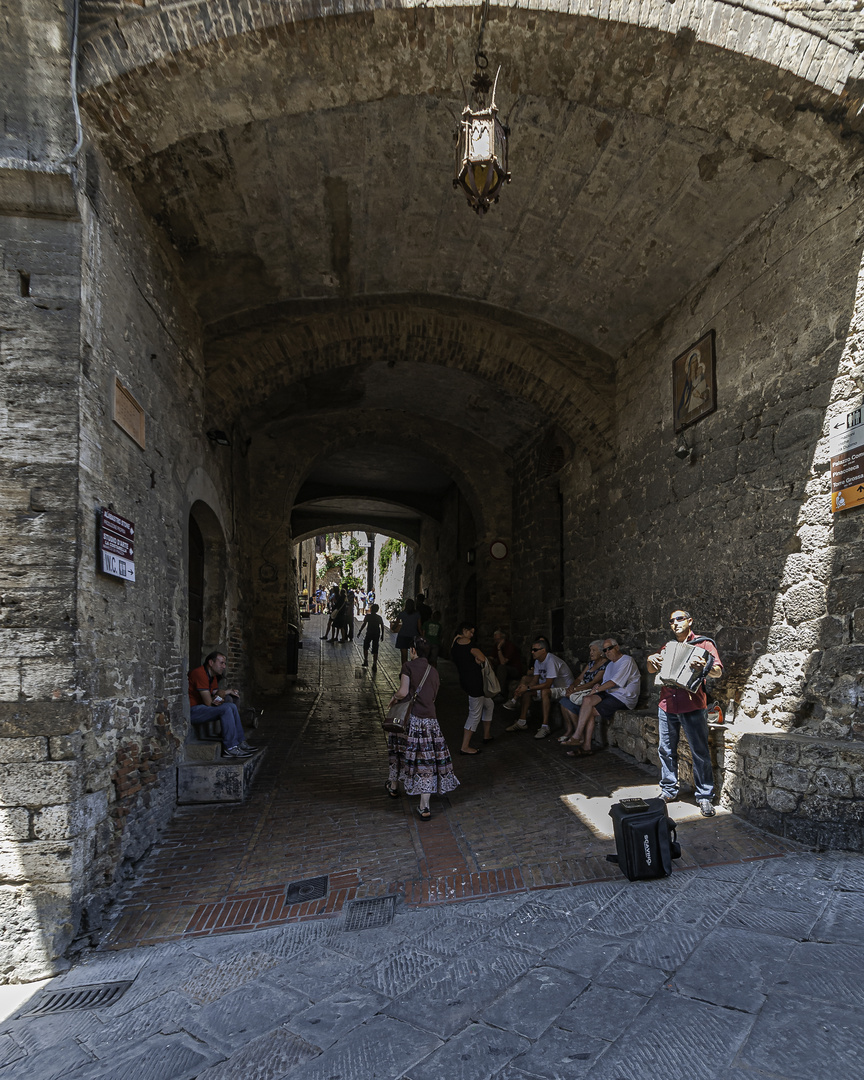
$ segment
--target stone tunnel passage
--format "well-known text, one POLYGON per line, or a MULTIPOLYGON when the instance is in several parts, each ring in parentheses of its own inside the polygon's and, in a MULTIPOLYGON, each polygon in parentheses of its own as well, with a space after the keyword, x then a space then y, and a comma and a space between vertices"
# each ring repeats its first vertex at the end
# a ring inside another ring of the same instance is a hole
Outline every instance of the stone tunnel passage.
MULTIPOLYGON (((359 665, 363 654, 356 643, 336 644, 319 640, 324 617, 311 617, 296 688, 264 713, 265 721, 252 738, 267 746, 267 755, 245 805, 180 808, 120 902, 118 915, 102 946, 120 948, 192 935, 207 935, 335 914, 351 899, 396 894, 408 905, 437 905, 474 897, 620 878, 618 869, 604 860, 615 844, 591 828, 590 815, 576 816, 561 797, 581 795, 605 807, 609 798, 627 797, 629 789, 656 788, 656 777, 619 752, 600 752, 579 763, 565 757, 554 738, 536 741, 532 733, 508 734, 504 729, 514 715, 496 708, 492 742, 476 757, 457 755, 467 704, 449 661, 442 661, 438 713, 461 786, 448 797, 433 796, 431 822, 420 822, 413 813, 417 798, 387 799, 384 790, 387 768, 386 742, 379 725, 381 703, 387 701, 398 678, 399 663, 389 635, 382 646, 377 677, 359 665), (328 896, 304 903, 285 903, 287 885, 325 875, 329 878, 328 896)), ((710 821, 699 818, 694 809, 680 824, 681 870, 781 856, 798 848, 723 811, 710 821)))

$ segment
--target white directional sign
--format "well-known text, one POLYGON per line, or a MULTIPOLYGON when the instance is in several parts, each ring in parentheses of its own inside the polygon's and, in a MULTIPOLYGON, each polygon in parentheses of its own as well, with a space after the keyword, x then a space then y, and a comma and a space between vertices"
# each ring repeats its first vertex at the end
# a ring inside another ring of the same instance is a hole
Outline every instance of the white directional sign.
POLYGON ((104 508, 100 512, 99 544, 100 568, 104 573, 135 582, 134 546, 134 523, 104 508))
POLYGON ((864 505, 864 407, 860 406, 832 422, 830 437, 832 499, 832 512, 842 511, 858 505, 864 505))

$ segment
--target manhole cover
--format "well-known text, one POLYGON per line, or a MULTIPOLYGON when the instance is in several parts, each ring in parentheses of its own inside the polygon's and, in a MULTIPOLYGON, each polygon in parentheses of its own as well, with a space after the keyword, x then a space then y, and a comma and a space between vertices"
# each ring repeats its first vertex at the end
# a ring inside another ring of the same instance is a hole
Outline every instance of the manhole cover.
POLYGON ((104 984, 79 986, 44 993, 38 998, 34 1006, 20 1015, 25 1016, 35 1016, 50 1015, 75 1010, 81 1010, 107 1006, 118 1000, 132 984, 132 980, 104 984))
POLYGON ((374 898, 350 901, 346 908, 345 924, 343 928, 346 932, 386 926, 392 921, 395 913, 395 896, 386 896, 374 898))
POLYGON ((311 879, 304 880, 288 884, 285 901, 286 905, 314 900, 326 896, 328 889, 328 876, 322 876, 311 879))

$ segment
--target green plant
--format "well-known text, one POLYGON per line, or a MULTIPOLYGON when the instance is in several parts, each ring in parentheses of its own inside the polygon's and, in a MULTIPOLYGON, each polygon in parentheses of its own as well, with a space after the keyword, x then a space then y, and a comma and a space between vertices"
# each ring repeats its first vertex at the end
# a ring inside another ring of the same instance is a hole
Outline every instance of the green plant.
POLYGON ((380 551, 378 560, 379 570, 382 578, 387 573, 393 558, 399 554, 406 547, 405 543, 390 537, 383 544, 380 551))

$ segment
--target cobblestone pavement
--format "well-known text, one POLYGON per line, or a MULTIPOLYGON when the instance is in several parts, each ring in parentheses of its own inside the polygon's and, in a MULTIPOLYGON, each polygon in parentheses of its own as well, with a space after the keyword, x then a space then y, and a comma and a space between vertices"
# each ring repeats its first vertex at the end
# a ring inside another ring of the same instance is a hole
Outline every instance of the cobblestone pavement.
MULTIPOLYGON (((363 655, 357 645, 320 642, 317 616, 308 625, 298 686, 285 700, 265 706, 264 722, 254 737, 267 746, 267 754, 246 805, 182 807, 118 905, 120 913, 102 947, 164 942, 174 937, 255 929, 292 920, 337 914, 348 900, 397 894, 408 905, 425 905, 621 877, 604 858, 615 846, 595 825, 609 822, 608 804, 640 788, 656 794, 655 776, 615 751, 577 760, 566 757, 554 738, 534 740, 535 724, 525 733, 506 733, 514 714, 496 708, 494 739, 476 758, 457 754, 468 701, 457 685, 451 664, 442 663, 438 713, 462 785, 447 798, 432 798, 433 820, 424 824, 412 814, 416 799, 390 800, 383 791, 387 768, 386 742, 379 725, 380 710, 398 681, 399 654, 385 641, 377 675, 359 665, 363 655), (287 885, 325 875, 329 878, 326 898, 288 904, 287 885)), ((708 821, 700 818, 691 803, 691 816, 678 827, 684 851, 680 866, 685 869, 782 855, 798 848, 723 813, 708 821)))
POLYGON ((160 945, 95 953, 33 995, 0 1029, 1 1080, 126 1080, 280 1080, 571 1080, 733 1080, 864 1076, 864 930, 864 858, 853 855, 790 854, 785 857, 699 869, 651 883, 601 882, 422 907, 398 903, 392 921, 382 927, 350 931, 345 916, 288 923, 263 930, 181 938, 160 945), (109 983, 129 986, 111 1005, 45 1016, 27 1016, 48 994, 109 983))
MULTIPOLYGON (((864 857, 847 854, 814 854, 783 844, 726 814, 709 821, 684 813, 678 833, 686 850, 681 869, 663 881, 630 884, 603 857, 614 845, 601 834, 609 801, 654 780, 622 757, 608 752, 580 761, 564 758, 554 741, 503 733, 505 715, 480 758, 454 758, 462 786, 448 799, 434 800, 430 824, 411 816, 414 800, 389 800, 383 792, 386 754, 376 717, 399 668, 389 651, 374 682, 352 646, 317 646, 304 650, 303 681, 256 734, 270 749, 250 800, 245 806, 185 808, 143 867, 100 948, 48 984, 19 989, 18 1010, 0 1025, 0 1080, 126 1080, 371 1080, 554 1080, 710 1080, 864 1077, 864 857), (327 894, 319 900, 286 903, 287 884, 326 874, 327 894), (93 1007, 37 1015, 55 993, 93 1007), (352 900, 369 900, 381 910, 360 912, 352 900), (92 988, 118 995, 100 1006, 92 988)), ((457 746, 466 701, 445 669, 439 709, 450 746, 457 746)))
MULTIPOLYGON (((377 674, 361 666, 360 647, 320 642, 320 618, 313 618, 302 650, 299 686, 281 702, 265 705, 264 723, 253 737, 267 746, 267 754, 245 806, 183 807, 124 895, 105 947, 160 943, 178 935, 220 933, 336 914, 348 900, 398 894, 408 905, 444 903, 482 896, 619 878, 618 868, 605 861, 616 846, 570 807, 580 804, 607 823, 611 795, 643 784, 656 795, 654 775, 615 751, 576 760, 566 757, 554 738, 534 740, 535 726, 515 734, 505 731, 514 715, 497 708, 493 741, 476 758, 457 754, 468 703, 448 662, 442 664, 438 711, 461 785, 450 797, 432 799, 433 819, 422 823, 412 814, 417 799, 389 800, 382 787, 387 776, 387 746, 379 725, 381 701, 386 704, 399 676, 399 652, 384 642, 377 674), (288 904, 285 888, 292 883, 327 875, 328 893, 323 899, 288 904)), ((705 821, 695 812, 679 826, 684 868, 779 856, 797 848, 724 813, 705 821)))

